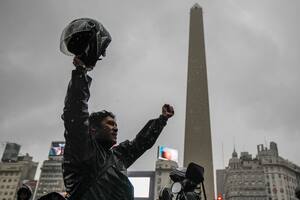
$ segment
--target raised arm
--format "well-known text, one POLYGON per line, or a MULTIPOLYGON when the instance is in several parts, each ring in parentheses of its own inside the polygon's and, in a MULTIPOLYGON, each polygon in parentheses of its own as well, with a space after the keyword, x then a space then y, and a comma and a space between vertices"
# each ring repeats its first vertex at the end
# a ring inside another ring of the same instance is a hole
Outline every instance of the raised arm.
POLYGON ((150 120, 137 135, 132 141, 127 140, 121 143, 117 146, 113 148, 113 150, 120 160, 122 160, 126 168, 130 167, 143 153, 152 147, 155 143, 158 137, 167 123, 167 120, 174 115, 174 111, 173 107, 167 104, 165 104, 162 108, 162 114, 158 117, 160 118, 150 120))
POLYGON ((78 66, 75 70, 72 71, 72 77, 69 83, 65 100, 65 104, 62 117, 64 121, 66 146, 65 147, 65 157, 72 160, 77 161, 86 160, 88 157, 90 151, 91 153, 91 148, 89 132, 89 121, 88 102, 90 95, 89 87, 90 87, 92 79, 87 74, 83 67, 78 66))

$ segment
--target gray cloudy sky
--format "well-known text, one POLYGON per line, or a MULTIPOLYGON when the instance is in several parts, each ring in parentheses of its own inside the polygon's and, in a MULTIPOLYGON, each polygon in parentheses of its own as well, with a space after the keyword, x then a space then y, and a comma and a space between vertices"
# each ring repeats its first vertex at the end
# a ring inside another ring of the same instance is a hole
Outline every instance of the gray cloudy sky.
MULTIPOLYGON (((200 1, 190 0, 181 1, 167 0, 142 1, 138 0, 118 1, 89 0, 83 1, 67 0, 63 1, 15 0, 1 0, 0 5, 0 110, 0 142, 10 141, 20 143, 22 147, 21 151, 31 153, 36 161, 46 160, 51 140, 63 140, 63 124, 60 118, 62 112, 64 96, 72 67, 72 59, 59 52, 59 40, 62 29, 73 19, 83 17, 92 17, 102 22, 112 35, 113 40, 107 51, 107 57, 103 59, 91 73, 93 84, 91 90, 90 111, 106 109, 116 113, 120 130, 119 141, 132 138, 149 119, 158 116, 162 105, 166 102, 174 105, 177 114, 169 122, 156 145, 166 145, 179 150, 179 160, 182 164, 184 131, 187 67, 187 59, 189 20, 189 9, 197 2, 203 7, 204 17, 212 133, 215 168, 223 168, 222 143, 224 147, 224 158, 226 166, 235 141, 237 152, 246 151, 255 154, 257 144, 273 141, 277 142, 282 156, 300 165, 299 149, 298 145, 300 138, 299 129, 300 102, 299 87, 300 40, 299 17, 300 2, 296 0, 283 1, 275 0, 245 0, 200 1)), ((156 154, 156 146, 132 166, 132 170, 153 170, 156 154)))

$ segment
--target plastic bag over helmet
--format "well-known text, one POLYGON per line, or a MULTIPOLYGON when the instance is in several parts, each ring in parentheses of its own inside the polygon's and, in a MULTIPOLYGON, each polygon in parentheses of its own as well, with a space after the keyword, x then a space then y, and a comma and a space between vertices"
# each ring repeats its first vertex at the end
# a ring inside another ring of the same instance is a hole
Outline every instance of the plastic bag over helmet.
POLYGON ((72 56, 79 56, 84 63, 87 67, 93 67, 96 63, 100 56, 105 56, 106 49, 111 41, 111 37, 109 33, 102 24, 97 21, 93 19, 87 18, 81 18, 73 21, 65 27, 62 33, 60 40, 60 48, 61 52, 67 55, 72 56))

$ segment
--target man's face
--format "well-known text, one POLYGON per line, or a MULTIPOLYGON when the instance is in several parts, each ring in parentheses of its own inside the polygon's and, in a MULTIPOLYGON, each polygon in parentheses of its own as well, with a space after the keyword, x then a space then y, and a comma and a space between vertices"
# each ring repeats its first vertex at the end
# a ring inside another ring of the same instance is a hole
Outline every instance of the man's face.
POLYGON ((109 116, 106 116, 100 123, 100 130, 97 134, 96 132, 96 138, 98 141, 106 143, 111 146, 115 145, 117 142, 117 134, 118 130, 116 120, 113 118, 109 116))

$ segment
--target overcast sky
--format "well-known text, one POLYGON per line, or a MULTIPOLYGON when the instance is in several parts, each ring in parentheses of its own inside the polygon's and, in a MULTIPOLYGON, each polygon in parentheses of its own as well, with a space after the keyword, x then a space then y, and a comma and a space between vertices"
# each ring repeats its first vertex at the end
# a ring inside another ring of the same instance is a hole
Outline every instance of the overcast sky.
POLYGON ((21 152, 31 154, 35 161, 43 162, 47 157, 51 141, 62 140, 64 128, 61 118, 64 97, 72 68, 72 58, 64 55, 59 50, 59 38, 64 27, 75 18, 88 17, 97 19, 108 29, 112 37, 112 42, 107 50, 107 55, 90 74, 93 79, 91 90, 90 112, 105 109, 116 113, 119 127, 119 142, 128 139, 132 139, 148 120, 159 116, 163 104, 167 102, 174 105, 176 115, 169 122, 154 147, 132 166, 130 170, 153 170, 155 165, 157 145, 165 145, 179 150, 179 163, 182 164, 184 136, 187 68, 189 17, 190 8, 197 2, 203 7, 211 119, 214 166, 216 170, 227 164, 235 143, 237 152, 246 151, 256 155, 256 145, 275 141, 278 145, 280 155, 300 165, 299 147, 300 135, 299 85, 300 41, 299 14, 300 4, 298 0, 281 1, 277 0, 245 0, 200 1, 188 0, 183 1, 165 0, 142 1, 138 0, 119 1, 87 0, 83 1, 67 0, 62 1, 16 0, 1 0, 0 5, 0 136, 1 143, 8 141, 22 144, 21 152))

